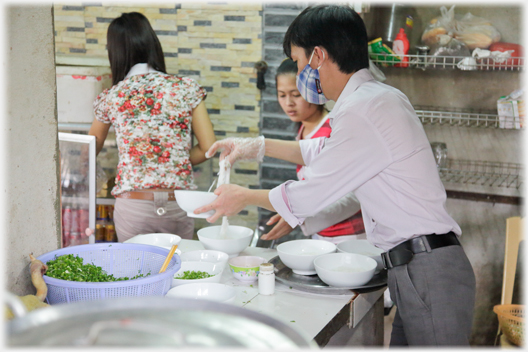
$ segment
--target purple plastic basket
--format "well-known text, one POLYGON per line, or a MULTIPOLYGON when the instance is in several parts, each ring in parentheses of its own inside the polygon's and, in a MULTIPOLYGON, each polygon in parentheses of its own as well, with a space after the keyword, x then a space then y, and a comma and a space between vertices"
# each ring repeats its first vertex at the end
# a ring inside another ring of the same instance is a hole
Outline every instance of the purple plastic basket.
POLYGON ((151 274, 147 277, 131 280, 111 282, 78 282, 52 278, 45 275, 43 277, 48 289, 46 300, 50 304, 66 303, 111 298, 134 296, 164 296, 171 287, 173 276, 181 268, 181 259, 176 253, 171 260, 165 272, 158 274, 169 252, 169 249, 151 245, 122 243, 99 243, 74 246, 56 250, 40 256, 37 259, 45 263, 61 255, 72 254, 83 258, 85 264, 91 263, 102 268, 107 274, 111 274, 115 277, 133 277, 139 274, 151 274))

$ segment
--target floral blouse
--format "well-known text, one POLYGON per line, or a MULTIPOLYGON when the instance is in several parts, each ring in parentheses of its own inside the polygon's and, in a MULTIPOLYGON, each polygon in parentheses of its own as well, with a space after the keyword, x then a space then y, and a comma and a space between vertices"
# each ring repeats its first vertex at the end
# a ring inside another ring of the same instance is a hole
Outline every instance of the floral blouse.
POLYGON ((124 192, 145 189, 194 189, 192 166, 189 157, 192 142, 191 129, 192 111, 206 96, 206 91, 193 79, 171 75, 159 72, 151 72, 146 74, 132 75, 98 95, 94 102, 95 117, 98 121, 114 125, 119 157, 115 185, 111 193, 116 196, 124 192))

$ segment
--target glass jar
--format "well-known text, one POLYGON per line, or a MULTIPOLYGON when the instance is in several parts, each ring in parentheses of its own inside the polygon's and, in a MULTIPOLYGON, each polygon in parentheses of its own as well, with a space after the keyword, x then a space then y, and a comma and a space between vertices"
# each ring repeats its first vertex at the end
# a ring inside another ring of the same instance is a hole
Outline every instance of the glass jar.
POLYGON ((446 143, 440 142, 432 142, 431 145, 436 164, 438 169, 443 169, 447 168, 447 148, 446 143))

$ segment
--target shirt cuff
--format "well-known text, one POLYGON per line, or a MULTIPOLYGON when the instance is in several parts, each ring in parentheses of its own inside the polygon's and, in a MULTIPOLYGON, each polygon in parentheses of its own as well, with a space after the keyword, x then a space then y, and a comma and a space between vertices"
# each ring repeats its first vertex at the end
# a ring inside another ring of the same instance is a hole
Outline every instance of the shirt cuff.
POLYGON ((286 188, 289 183, 296 182, 290 180, 270 190, 269 195, 269 200, 273 207, 289 225, 293 228, 300 225, 304 222, 304 218, 298 218, 293 215, 289 201, 287 197, 286 188))

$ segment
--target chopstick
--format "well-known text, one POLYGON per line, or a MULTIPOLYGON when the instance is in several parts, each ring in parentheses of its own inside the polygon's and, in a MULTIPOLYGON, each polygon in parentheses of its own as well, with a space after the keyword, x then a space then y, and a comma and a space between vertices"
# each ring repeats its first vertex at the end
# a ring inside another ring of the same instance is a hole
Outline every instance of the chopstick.
POLYGON ((171 249, 163 264, 161 269, 160 269, 159 273, 163 273, 166 269, 176 250, 178 246, 179 245, 173 245, 171 248, 171 249))

